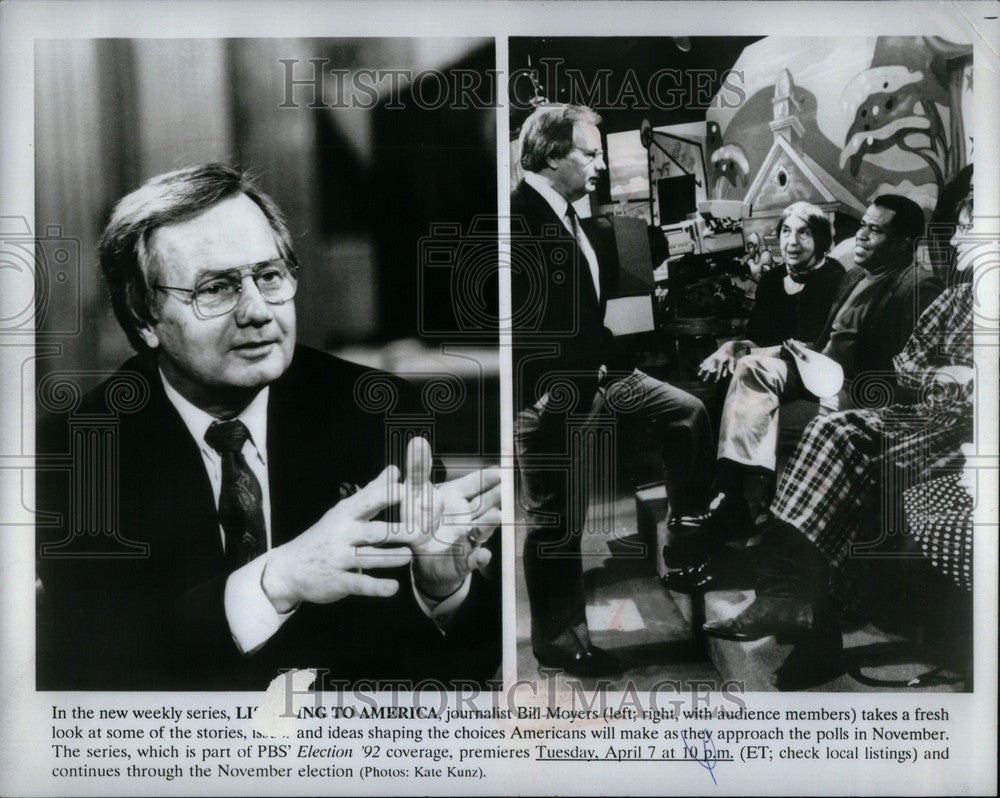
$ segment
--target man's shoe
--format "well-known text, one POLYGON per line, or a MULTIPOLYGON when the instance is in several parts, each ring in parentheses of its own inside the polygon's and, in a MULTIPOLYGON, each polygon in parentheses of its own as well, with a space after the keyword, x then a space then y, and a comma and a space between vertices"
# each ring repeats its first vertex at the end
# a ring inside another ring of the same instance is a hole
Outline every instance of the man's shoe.
POLYGON ((825 684, 843 672, 840 657, 843 644, 838 620, 835 616, 819 621, 817 627, 797 644, 773 676, 772 683, 780 691, 799 691, 825 684))
POLYGON ((749 550, 741 555, 731 550, 726 550, 701 562, 682 568, 669 570, 661 579, 661 584, 669 590, 682 593, 702 593, 717 590, 747 589, 753 586, 754 578, 754 569, 749 550))
POLYGON ((591 645, 586 649, 572 653, 556 649, 550 651, 544 654, 534 653, 540 666, 560 669, 567 673, 579 676, 592 677, 621 675, 623 669, 615 656, 609 652, 596 646, 591 645))
POLYGON ((702 628, 705 634, 720 639, 738 641, 751 641, 774 635, 781 642, 798 639, 813 629, 813 613, 811 601, 806 596, 782 596, 762 595, 734 618, 706 622, 702 628))
POLYGON ((746 500, 741 496, 734 496, 719 493, 712 501, 703 513, 673 518, 668 524, 669 539, 678 543, 690 537, 710 536, 715 540, 721 542, 751 537, 754 533, 753 522, 746 500))
POLYGON ((681 593, 689 594, 701 592, 700 584, 702 573, 710 561, 706 561, 685 567, 668 570, 661 578, 661 584, 668 590, 681 593))

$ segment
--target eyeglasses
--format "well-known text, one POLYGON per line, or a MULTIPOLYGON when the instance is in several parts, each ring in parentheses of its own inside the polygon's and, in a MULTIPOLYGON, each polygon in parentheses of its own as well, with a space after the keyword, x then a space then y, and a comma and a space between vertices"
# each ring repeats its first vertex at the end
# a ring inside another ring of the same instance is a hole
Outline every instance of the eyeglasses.
POLYGON ((972 221, 964 224, 960 222, 956 223, 956 232, 963 234, 967 234, 972 231, 974 225, 972 221))
POLYGON ((229 270, 215 272, 202 278, 192 289, 162 285, 155 286, 156 290, 180 292, 187 295, 197 315, 202 318, 213 318, 228 314, 237 307, 243 288, 243 278, 250 274, 259 293, 267 303, 277 305, 287 302, 294 297, 297 289, 297 265, 281 258, 229 270))

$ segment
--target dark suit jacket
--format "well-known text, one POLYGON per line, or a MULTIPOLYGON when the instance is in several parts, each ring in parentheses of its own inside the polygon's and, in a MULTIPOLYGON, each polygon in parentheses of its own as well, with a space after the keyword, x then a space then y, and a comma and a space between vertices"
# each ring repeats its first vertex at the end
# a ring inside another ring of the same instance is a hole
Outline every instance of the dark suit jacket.
POLYGON ((597 370, 608 359, 611 335, 603 323, 607 300, 616 293, 618 282, 618 263, 612 228, 605 219, 581 219, 581 225, 597 255, 600 269, 601 296, 596 295, 588 263, 578 243, 542 196, 523 180, 511 193, 511 284, 512 298, 515 394, 519 408, 531 405, 540 398, 546 377, 554 375, 570 380, 584 398, 592 396, 597 386, 597 370))
MULTIPOLYGON (((873 300, 873 307, 866 317, 859 335, 860 341, 855 381, 874 379, 887 386, 894 392, 893 401, 908 401, 910 397, 898 392, 892 358, 903 350, 912 333, 921 314, 945 288, 940 280, 932 274, 908 265, 900 268, 895 279, 886 281, 880 293, 873 300)), ((842 305, 866 274, 863 268, 853 267, 844 275, 825 324, 812 349, 821 352, 829 340, 834 320, 842 305)))
MULTIPOLYGON (((257 653, 241 656, 232 640, 222 604, 226 577, 218 518, 210 483, 198 447, 164 392, 154 361, 136 356, 118 374, 145 382, 149 398, 138 411, 118 415, 103 460, 77 458, 69 473, 51 469, 39 471, 38 509, 62 514, 61 523, 38 526, 38 573, 42 582, 38 619, 37 678, 39 689, 263 689, 281 668, 325 668, 328 680, 456 678, 481 681, 494 675, 501 654, 498 587, 475 576, 472 592, 445 636, 420 610, 412 594, 408 568, 374 574, 398 578, 401 590, 391 599, 350 597, 326 606, 304 604, 257 653), (70 535, 76 496, 85 502, 117 504, 119 536, 146 548, 140 557, 103 535, 70 535), (79 492, 71 487, 82 478, 93 483, 79 492), (110 449, 117 449, 117 464, 107 460, 110 449)), ((288 370, 271 386, 268 407, 268 466, 274 547, 306 530, 345 494, 343 486, 367 483, 387 464, 392 411, 366 412, 355 393, 359 378, 372 379, 399 395, 395 411, 406 405, 409 389, 402 381, 299 346, 288 370)), ((52 416, 39 426, 38 457, 71 451, 81 430, 104 429, 114 378, 86 396, 72 415, 52 416)))

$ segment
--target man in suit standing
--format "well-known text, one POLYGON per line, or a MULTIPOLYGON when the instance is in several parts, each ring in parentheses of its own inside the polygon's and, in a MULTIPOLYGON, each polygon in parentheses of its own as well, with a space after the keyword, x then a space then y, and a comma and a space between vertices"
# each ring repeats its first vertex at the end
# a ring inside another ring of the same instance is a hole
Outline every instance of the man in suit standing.
POLYGON ((616 658, 591 643, 585 612, 586 600, 580 549, 588 502, 588 485, 609 482, 609 473, 592 473, 587 464, 588 438, 614 428, 619 419, 646 422, 662 448, 664 474, 674 511, 704 500, 704 484, 711 466, 712 438, 708 416, 700 400, 634 369, 621 370, 613 353, 611 333, 604 326, 604 309, 617 284, 617 257, 603 220, 581 219, 573 204, 595 191, 606 167, 596 113, 580 105, 539 106, 523 124, 520 135, 520 162, 526 174, 511 194, 511 268, 516 402, 515 444, 520 476, 520 505, 527 513, 528 525, 523 560, 531 611, 532 649, 540 664, 587 676, 608 675, 621 670, 616 658))
POLYGON ((283 669, 313 667, 335 682, 386 678, 483 680, 496 672, 500 638, 496 594, 473 572, 487 564, 491 553, 479 545, 499 523, 499 469, 488 469, 436 487, 430 484, 431 456, 426 440, 409 440, 403 482, 398 468, 406 433, 393 437, 392 405, 406 406, 408 390, 402 381, 296 345, 297 263, 287 227, 274 203, 245 176, 226 166, 207 164, 155 177, 117 203, 100 243, 101 263, 117 318, 138 354, 70 411, 40 424, 39 459, 70 451, 72 483, 44 470, 38 482, 41 511, 58 511, 56 525, 39 524, 38 685, 50 689, 262 689, 283 669), (83 458, 78 433, 113 418, 110 461, 83 458), (93 515, 109 497, 108 523, 94 534, 93 515))

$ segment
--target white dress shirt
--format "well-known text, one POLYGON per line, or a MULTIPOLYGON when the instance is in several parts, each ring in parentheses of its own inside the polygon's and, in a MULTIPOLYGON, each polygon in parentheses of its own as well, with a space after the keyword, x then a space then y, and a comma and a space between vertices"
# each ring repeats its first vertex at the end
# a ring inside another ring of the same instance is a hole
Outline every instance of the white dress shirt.
POLYGON ((526 171, 524 179, 527 184, 537 191, 540 195, 550 206, 566 228, 577 241, 587 261, 597 297, 600 299, 600 272, 598 258, 587 236, 580 225, 577 215, 576 230, 567 215, 568 201, 551 186, 540 174, 526 171))
MULTIPOLYGON (((252 653, 273 636, 294 612, 278 613, 264 592, 261 582, 269 553, 265 553, 230 574, 226 583, 224 598, 225 615, 236 645, 242 653, 252 653)), ((260 484, 268 552, 272 548, 270 495, 267 462, 267 409, 269 388, 265 387, 237 417, 247 428, 250 434, 244 445, 241 453, 260 484)), ((217 509, 221 492, 222 464, 220 454, 205 441, 205 433, 216 419, 187 400, 170 384, 161 370, 160 374, 168 400, 175 407, 199 448, 212 488, 217 509)), ((435 601, 421 594, 416 587, 411 568, 411 586, 420 608, 441 630, 468 595, 471 579, 469 575, 459 590, 442 601, 435 601)), ((219 533, 224 549, 225 535, 220 522, 219 533)))

